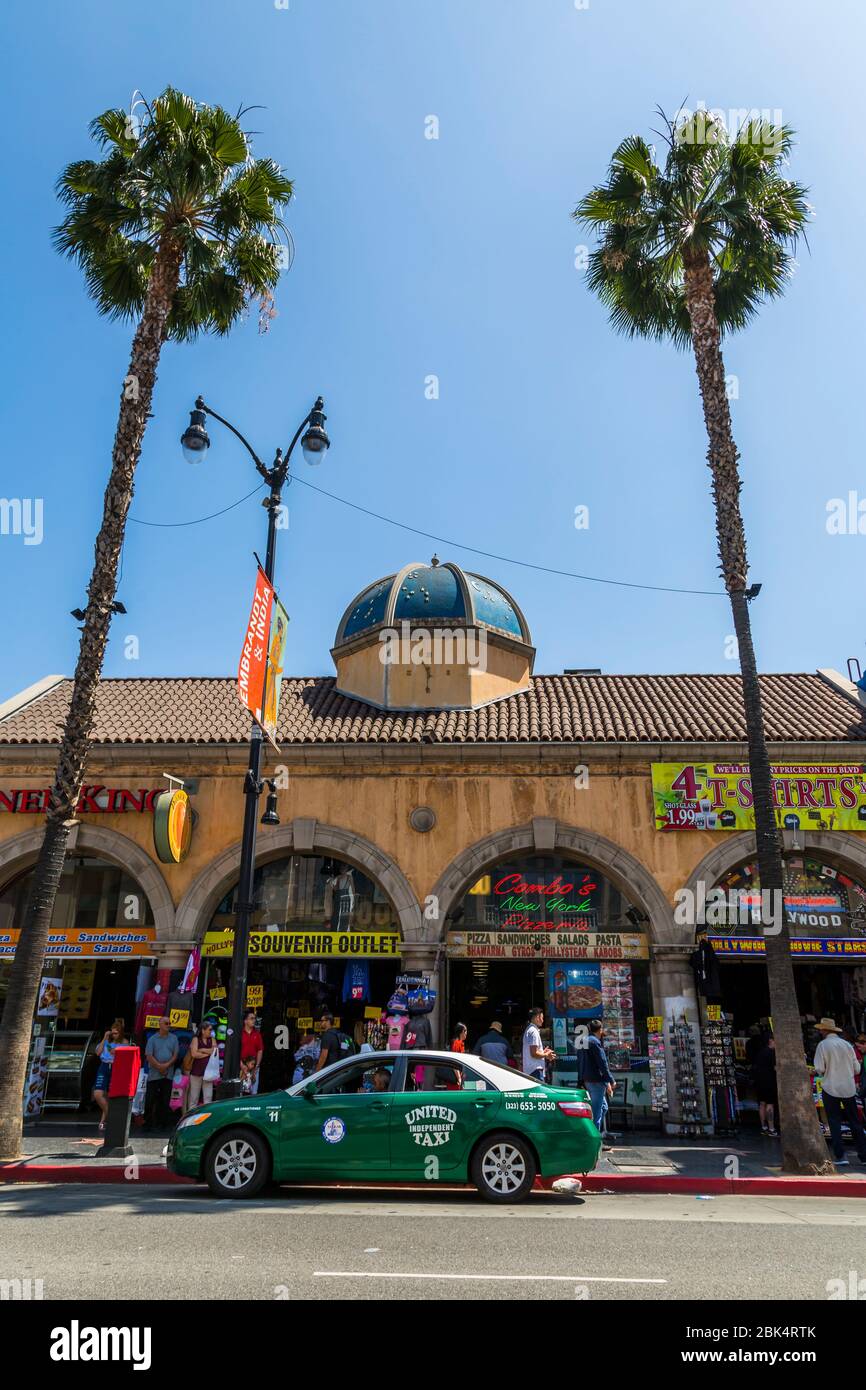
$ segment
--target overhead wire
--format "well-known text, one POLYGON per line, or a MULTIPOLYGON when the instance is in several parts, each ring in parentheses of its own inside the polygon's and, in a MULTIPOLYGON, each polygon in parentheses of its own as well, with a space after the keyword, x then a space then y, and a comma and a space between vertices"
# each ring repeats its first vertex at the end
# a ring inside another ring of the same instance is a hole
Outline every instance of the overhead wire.
MULTIPOLYGON (((538 572, 585 582, 652 592, 714 597, 726 597, 725 590, 706 590, 649 584, 580 573, 543 565, 514 557, 492 552, 432 533, 380 513, 332 493, 292 473, 290 481, 300 484, 331 500, 379 521, 448 547, 538 572)), ((162 522, 146 521, 136 517, 128 518, 135 524, 157 528, 173 528, 194 526, 217 518, 231 511, 263 489, 264 485, 259 485, 237 501, 218 511, 184 522, 162 522)))

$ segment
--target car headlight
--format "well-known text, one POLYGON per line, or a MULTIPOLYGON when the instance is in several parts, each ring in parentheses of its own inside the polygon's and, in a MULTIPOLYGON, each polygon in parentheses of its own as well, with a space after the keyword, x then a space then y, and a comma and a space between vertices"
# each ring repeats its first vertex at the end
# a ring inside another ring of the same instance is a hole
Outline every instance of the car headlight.
POLYGON ((211 1112, 203 1112, 190 1115, 180 1121, 176 1128, 178 1131, 185 1128, 198 1125, 211 1118, 211 1112))

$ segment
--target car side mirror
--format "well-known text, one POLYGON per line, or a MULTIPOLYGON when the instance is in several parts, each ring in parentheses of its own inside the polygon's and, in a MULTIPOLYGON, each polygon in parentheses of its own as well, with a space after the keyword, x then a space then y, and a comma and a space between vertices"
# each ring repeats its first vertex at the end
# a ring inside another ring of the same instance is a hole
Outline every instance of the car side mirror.
POLYGON ((306 1100, 311 1101, 315 1098, 316 1086, 315 1082, 309 1082, 303 1089, 301 1093, 306 1100))

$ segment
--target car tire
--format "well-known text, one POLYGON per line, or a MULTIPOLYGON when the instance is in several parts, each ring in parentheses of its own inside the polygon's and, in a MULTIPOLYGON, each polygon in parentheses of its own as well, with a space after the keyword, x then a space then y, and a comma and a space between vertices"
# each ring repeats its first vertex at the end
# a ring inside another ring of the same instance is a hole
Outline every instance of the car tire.
POLYGON ((473 1153, 470 1168, 471 1179, 482 1197, 486 1200, 497 1203, 525 1201, 531 1191, 537 1174, 536 1159, 529 1145, 516 1134, 507 1132, 494 1132, 484 1138, 473 1153))
POLYGON ((217 1135, 208 1149, 204 1167, 204 1175, 210 1190, 221 1198, 245 1199, 256 1196, 271 1179, 271 1154, 266 1140, 254 1131, 235 1127, 226 1129, 217 1135))

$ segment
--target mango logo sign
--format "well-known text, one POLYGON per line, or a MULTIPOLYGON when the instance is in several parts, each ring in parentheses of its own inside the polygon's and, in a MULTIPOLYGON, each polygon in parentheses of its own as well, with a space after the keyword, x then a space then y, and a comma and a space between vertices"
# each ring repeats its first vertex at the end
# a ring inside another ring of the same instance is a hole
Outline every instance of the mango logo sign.
POLYGON ((451 1136, 457 1117, 456 1111, 440 1105, 429 1104, 409 1110, 404 1117, 415 1143, 424 1147, 435 1147, 447 1143, 451 1136))

